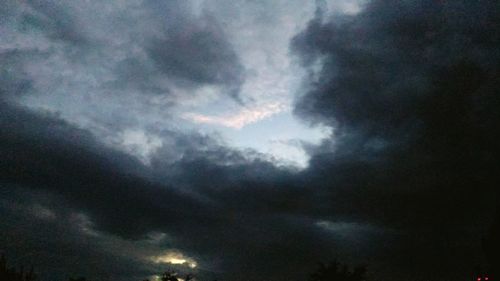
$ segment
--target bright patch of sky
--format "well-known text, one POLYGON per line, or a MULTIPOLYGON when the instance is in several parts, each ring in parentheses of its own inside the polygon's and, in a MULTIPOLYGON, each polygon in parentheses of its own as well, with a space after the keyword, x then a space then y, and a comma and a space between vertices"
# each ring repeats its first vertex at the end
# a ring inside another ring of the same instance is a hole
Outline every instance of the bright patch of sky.
POLYGON ((191 268, 195 268, 197 265, 196 261, 194 261, 194 259, 184 256, 182 253, 173 251, 166 251, 168 252, 162 254, 158 256, 154 256, 150 259, 156 263, 175 264, 187 265, 191 268))
POLYGON ((203 105, 182 115, 185 119, 198 124, 204 130, 217 130, 227 139, 228 143, 240 148, 251 148, 274 157, 279 161, 301 167, 307 166, 307 155, 301 147, 301 142, 316 143, 329 134, 328 128, 312 128, 296 119, 291 113, 294 97, 299 86, 303 73, 294 63, 289 51, 289 40, 302 29, 313 15, 316 7, 314 2, 292 1, 249 1, 236 5, 231 1, 217 1, 215 5, 206 7, 223 22, 228 22, 225 28, 241 59, 247 73, 247 77, 240 94, 245 103, 244 107, 229 100, 217 101, 203 105))

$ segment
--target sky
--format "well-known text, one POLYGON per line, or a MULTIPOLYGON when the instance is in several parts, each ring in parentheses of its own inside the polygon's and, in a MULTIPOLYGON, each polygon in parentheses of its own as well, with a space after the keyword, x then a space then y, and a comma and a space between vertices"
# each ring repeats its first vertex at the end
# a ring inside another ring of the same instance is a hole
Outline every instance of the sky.
POLYGON ((123 0, 111 1, 3 0, 0 6, 0 244, 0 250, 15 264, 35 265, 42 280, 64 280, 71 276, 85 276, 91 280, 154 280, 165 268, 194 273, 198 280, 297 280, 306 278, 318 263, 337 259, 349 264, 367 264, 371 280, 466 280, 477 265, 495 266, 495 234, 500 224, 498 212, 499 155, 500 11, 498 1, 374 0, 285 1, 233 0, 123 0))

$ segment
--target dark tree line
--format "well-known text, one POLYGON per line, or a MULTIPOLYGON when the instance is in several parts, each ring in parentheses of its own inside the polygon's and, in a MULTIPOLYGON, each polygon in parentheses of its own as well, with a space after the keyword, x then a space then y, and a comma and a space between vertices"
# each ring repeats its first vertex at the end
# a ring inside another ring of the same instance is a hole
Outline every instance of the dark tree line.
MULTIPOLYGON (((348 266, 335 261, 328 264, 320 264, 316 271, 310 275, 309 281, 366 281, 366 267, 362 266, 351 268, 348 266)), ((17 268, 8 266, 7 261, 3 254, 0 258, 0 281, 37 281, 37 277, 32 266, 30 270, 25 272, 23 267, 17 268)), ((188 281, 196 280, 193 274, 181 275, 172 270, 168 270, 160 275, 160 281, 177 281, 181 280, 188 281)), ((87 281, 83 276, 78 278, 69 278, 69 281, 87 281)), ((150 281, 146 279, 145 281, 150 281)))
MULTIPOLYGON (((367 281, 367 270, 366 266, 351 267, 335 260, 327 264, 320 263, 317 269, 309 276, 308 281, 367 281)), ((489 272, 491 277, 498 276, 498 271, 499 261, 498 253, 500 253, 500 215, 496 221, 487 237, 483 240, 485 253, 490 262, 489 272)), ((37 277, 32 266, 27 272, 22 266, 17 268, 13 266, 9 268, 5 255, 0 255, 0 281, 37 281, 37 277)), ((197 280, 193 274, 188 274, 182 275, 172 270, 168 270, 159 276, 160 281, 192 281, 197 280)), ((69 278, 69 281, 87 281, 83 276, 79 278, 69 278)), ((149 281, 148 279, 143 281, 149 281)))

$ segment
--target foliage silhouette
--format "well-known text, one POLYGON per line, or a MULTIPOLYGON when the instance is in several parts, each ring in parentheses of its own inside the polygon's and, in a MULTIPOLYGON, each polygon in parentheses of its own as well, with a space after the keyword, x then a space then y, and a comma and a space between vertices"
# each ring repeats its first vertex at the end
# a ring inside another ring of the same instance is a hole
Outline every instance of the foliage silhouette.
MULTIPOLYGON (((185 275, 184 278, 179 277, 179 274, 176 272, 172 270, 168 270, 161 274, 160 280, 163 281, 178 281, 181 279, 185 281, 191 281, 194 279, 194 275, 190 273, 185 275)), ((143 281, 150 281, 147 279, 143 281)))
POLYGON ((161 281, 178 281, 177 274, 177 273, 171 270, 164 272, 161 277, 161 281))

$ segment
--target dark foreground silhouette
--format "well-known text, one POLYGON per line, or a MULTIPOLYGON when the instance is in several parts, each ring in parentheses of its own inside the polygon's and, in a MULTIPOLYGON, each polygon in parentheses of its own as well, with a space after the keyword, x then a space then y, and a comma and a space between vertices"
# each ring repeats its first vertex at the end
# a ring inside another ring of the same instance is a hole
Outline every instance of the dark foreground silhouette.
MULTIPOLYGON (((310 275, 309 281, 365 281, 367 271, 365 266, 360 266, 352 268, 337 261, 333 261, 332 263, 326 264, 321 263, 315 272, 310 275)), ((36 281, 38 276, 35 273, 32 266, 29 271, 25 272, 22 266, 18 270, 14 267, 9 267, 6 259, 3 254, 0 258, 0 281, 36 281)), ((195 280, 195 276, 192 274, 181 275, 172 270, 168 270, 161 274, 160 275, 160 281, 191 281, 195 280)), ((69 281, 89 281, 83 277, 77 278, 69 278, 69 281)), ((147 278, 143 281, 149 281, 147 278)))
MULTIPOLYGON (((316 270, 309 276, 308 281, 367 281, 367 266, 362 266, 352 267, 335 260, 327 264, 320 263, 316 270)), ((477 270, 474 277, 470 281, 497 281, 494 277, 498 275, 500 267, 499 260, 497 255, 500 251, 500 218, 497 219, 490 232, 483 240, 483 244, 486 256, 489 261, 488 274, 481 270, 477 270)), ((26 272, 22 266, 18 268, 8 265, 7 260, 3 254, 0 258, 0 281, 37 281, 38 276, 34 271, 33 266, 26 272)), ((190 273, 182 275, 172 270, 168 270, 159 275, 159 281, 193 281, 195 280, 202 281, 190 273)), ((90 281, 83 277, 69 278, 69 281, 90 281)), ((148 278, 142 281, 150 281, 148 278)))
MULTIPOLYGON (((352 269, 348 266, 337 261, 332 262, 328 264, 320 263, 318 268, 315 272, 310 275, 309 281, 366 281, 366 276, 367 270, 365 266, 359 266, 352 269)), ((194 279, 194 275, 188 274, 182 277, 178 276, 177 272, 171 271, 167 271, 161 275, 161 281, 181 281, 179 280, 189 281, 194 279)), ((143 281, 149 281, 148 279, 143 281)))

